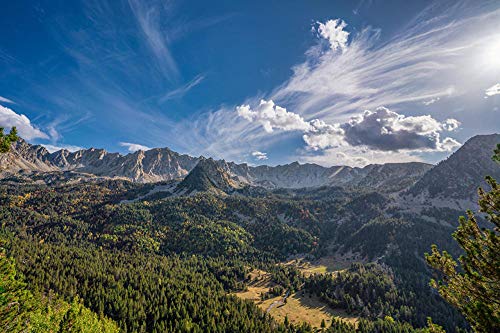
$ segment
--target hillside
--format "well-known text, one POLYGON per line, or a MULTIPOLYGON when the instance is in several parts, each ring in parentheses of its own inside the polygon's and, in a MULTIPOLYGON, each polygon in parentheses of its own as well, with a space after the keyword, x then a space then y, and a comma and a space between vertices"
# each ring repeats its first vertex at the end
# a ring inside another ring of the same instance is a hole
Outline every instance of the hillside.
POLYGON ((198 192, 204 192, 225 193, 230 192, 239 187, 240 187, 238 183, 230 177, 229 173, 221 167, 219 163, 210 158, 208 159, 200 158, 197 164, 189 173, 176 187, 174 191, 177 195, 192 195, 198 192))
POLYGON ((479 135, 470 139, 460 148, 449 157, 441 162, 430 170, 410 188, 409 194, 415 196, 419 196, 426 199, 443 198, 448 198, 468 200, 475 200, 478 186, 485 186, 484 176, 489 175, 500 180, 500 168, 491 158, 493 150, 500 141, 500 134, 493 134, 489 135, 479 135))
MULTIPOLYGON (((447 160, 434 167, 421 163, 371 165, 364 168, 324 168, 316 165, 295 163, 274 167, 252 167, 203 158, 187 159, 195 164, 183 178, 158 183, 132 181, 127 177, 112 177, 83 172, 87 167, 66 168, 55 164, 73 165, 74 160, 107 170, 124 170, 125 166, 110 161, 137 160, 148 151, 122 156, 98 150, 83 151, 74 155, 48 154, 44 149, 21 142, 11 154, 2 157, 12 165, 33 167, 50 166, 46 171, 14 173, 0 181, 0 216, 3 230, 0 240, 11 245, 5 247, 6 256, 14 259, 30 290, 46 294, 55 292, 69 305, 78 295, 89 311, 111 319, 123 332, 313 332, 324 322, 353 330, 354 324, 364 333, 389 331, 422 332, 429 316, 449 332, 468 327, 463 318, 429 287, 431 274, 423 258, 433 243, 457 257, 461 251, 452 237, 459 210, 436 206, 433 201, 418 203, 418 211, 411 200, 400 200, 413 196, 403 190, 416 183, 410 191, 417 191, 419 184, 440 181, 435 172, 470 172, 464 169, 443 166, 456 160, 465 165, 473 165, 477 174, 488 171, 490 155, 483 146, 498 137, 480 136, 472 139, 447 160), (343 178, 344 185, 298 188, 300 176, 311 182, 328 176, 343 178), (268 181, 268 187, 254 186, 257 172, 268 181), (288 184, 292 188, 275 188, 279 182, 288 184)), ((169 152, 172 166, 180 155, 169 152)), ((449 204, 457 200, 444 197, 440 201, 449 204)))

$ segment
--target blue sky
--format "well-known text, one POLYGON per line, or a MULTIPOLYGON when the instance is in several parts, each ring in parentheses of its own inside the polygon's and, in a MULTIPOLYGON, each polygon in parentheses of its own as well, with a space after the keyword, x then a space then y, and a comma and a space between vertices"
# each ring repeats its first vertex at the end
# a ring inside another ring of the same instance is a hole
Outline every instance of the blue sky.
POLYGON ((179 152, 258 164, 282 164, 297 160, 327 165, 380 163, 418 160, 436 163, 473 135, 500 132, 500 3, 496 1, 284 1, 212 1, 209 6, 205 1, 3 1, 0 25, 0 125, 7 128, 15 125, 29 142, 42 144, 52 150, 97 147, 124 153, 142 148, 167 146, 179 152))

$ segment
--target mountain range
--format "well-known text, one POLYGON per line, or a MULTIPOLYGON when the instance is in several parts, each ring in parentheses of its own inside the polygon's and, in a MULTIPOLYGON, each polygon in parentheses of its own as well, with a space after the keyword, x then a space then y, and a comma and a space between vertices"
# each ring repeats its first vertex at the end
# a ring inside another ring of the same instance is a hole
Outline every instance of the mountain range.
POLYGON ((362 168, 345 166, 324 167, 316 164, 301 164, 297 162, 275 166, 253 166, 202 157, 195 157, 175 152, 167 148, 156 148, 145 151, 140 150, 126 155, 93 148, 71 152, 64 149, 51 153, 42 146, 30 144, 22 139, 15 143, 11 152, 0 156, 0 177, 5 178, 13 175, 67 171, 89 174, 102 177, 121 178, 140 183, 150 183, 185 179, 177 186, 176 193, 185 193, 216 188, 224 192, 231 188, 238 188, 249 185, 262 187, 267 189, 286 188, 294 189, 307 187, 336 186, 371 188, 387 192, 396 192, 406 190, 405 194, 416 197, 424 195, 426 199, 447 196, 459 199, 472 199, 475 186, 483 181, 484 175, 500 178, 499 171, 490 157, 495 144, 500 142, 500 134, 474 136, 449 157, 435 166, 418 162, 402 163, 372 164, 362 168))

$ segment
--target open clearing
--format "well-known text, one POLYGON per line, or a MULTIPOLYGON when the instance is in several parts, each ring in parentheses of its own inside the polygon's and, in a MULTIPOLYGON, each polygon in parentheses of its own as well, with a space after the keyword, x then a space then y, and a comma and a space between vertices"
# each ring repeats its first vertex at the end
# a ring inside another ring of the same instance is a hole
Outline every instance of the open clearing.
POLYGON ((305 276, 309 276, 315 274, 319 274, 332 273, 336 272, 341 271, 347 268, 353 263, 358 262, 363 263, 367 261, 363 258, 362 258, 355 254, 347 253, 343 255, 335 255, 323 257, 313 261, 310 261, 302 257, 293 258, 284 264, 287 265, 293 265, 297 267, 305 276))
POLYGON ((283 296, 275 297, 261 301, 260 295, 269 291, 269 288, 275 286, 271 279, 270 274, 263 271, 255 270, 251 272, 252 280, 248 287, 248 291, 236 293, 236 296, 245 299, 253 300, 263 311, 267 311, 271 306, 269 313, 278 321, 282 323, 287 315, 289 321, 295 324, 303 322, 307 322, 314 327, 319 328, 323 319, 328 328, 331 324, 332 317, 336 317, 345 321, 352 323, 357 323, 357 317, 349 315, 344 310, 333 309, 329 307, 316 296, 312 295, 310 298, 308 293, 298 292, 289 296, 285 304, 282 304, 283 296))
POLYGON ((247 291, 236 293, 235 295, 239 297, 244 299, 248 299, 256 301, 261 301, 261 295, 269 291, 270 288, 277 285, 271 281, 271 275, 265 271, 254 269, 250 274, 252 282, 248 283, 247 291))
MULTIPOLYGON (((336 317, 345 321, 352 323, 357 323, 357 317, 351 316, 346 313, 342 310, 335 310, 325 305, 318 297, 314 296, 309 297, 307 294, 303 295, 299 292, 288 297, 286 304, 273 307, 269 312, 278 322, 283 322, 287 315, 290 322, 295 324, 303 322, 307 322, 314 327, 319 328, 323 319, 325 320, 326 326, 330 327, 332 317, 336 317)), ((281 300, 282 296, 257 302, 257 305, 265 311, 273 302, 281 300)))

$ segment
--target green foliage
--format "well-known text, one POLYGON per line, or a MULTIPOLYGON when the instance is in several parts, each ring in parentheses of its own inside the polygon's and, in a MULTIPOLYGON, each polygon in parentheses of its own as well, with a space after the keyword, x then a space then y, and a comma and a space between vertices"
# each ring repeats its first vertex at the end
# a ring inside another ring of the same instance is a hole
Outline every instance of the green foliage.
POLYGON ((417 329, 407 323, 396 321, 391 316, 387 316, 383 319, 379 318, 372 321, 364 319, 359 320, 357 327, 353 324, 334 318, 331 326, 327 332, 338 333, 379 333, 383 332, 406 333, 446 333, 444 329, 438 325, 434 324, 430 318, 428 318, 426 327, 417 329))
POLYGON ((33 176, 37 183, 0 182, 0 220, 5 231, 12 233, 9 255, 14 257, 30 288, 44 294, 54 291, 70 303, 78 296, 90 311, 112 318, 124 332, 203 331, 211 332, 273 331, 312 332, 309 325, 282 325, 271 319, 252 303, 228 295, 245 289, 249 273, 255 267, 270 273, 275 293, 300 292, 308 283, 296 268, 279 264, 291 255, 304 256, 312 260, 330 251, 357 251, 360 258, 377 258, 381 265, 356 266, 343 273, 340 280, 318 282, 318 288, 326 301, 366 319, 366 323, 377 322, 379 313, 392 316, 399 327, 425 327, 428 315, 451 331, 463 324, 447 303, 431 292, 425 267, 418 258, 431 243, 437 240, 443 245, 452 228, 403 215, 392 218, 386 217, 388 198, 378 193, 351 193, 334 189, 322 189, 319 194, 308 190, 280 191, 245 197, 241 195, 221 196, 203 192, 191 197, 148 197, 133 203, 121 202, 148 193, 153 187, 119 180, 94 180, 75 183, 62 174, 33 176), (49 178, 51 183, 47 186, 38 182, 49 178), (337 281, 342 297, 336 296, 337 281))
POLYGON ((42 296, 27 289, 27 285, 17 274, 14 261, 6 257, 3 251, 0 255, 0 327, 3 332, 53 332, 112 333, 120 331, 112 320, 99 316, 83 306, 77 296, 70 305, 51 293, 47 296, 42 296))
POLYGON ((85 249, 65 246, 40 243, 35 240, 17 240, 10 245, 10 252, 16 257, 30 284, 37 290, 53 290, 69 299, 80 296, 89 308, 100 314, 106 314, 118 323, 122 332, 183 332, 189 327, 191 332, 272 332, 274 326, 281 327, 268 317, 262 316, 262 312, 252 303, 227 295, 220 280, 224 280, 224 274, 233 279, 238 279, 246 274, 222 269, 225 264, 217 260, 209 261, 202 258, 193 256, 181 258, 176 256, 169 257, 146 254, 99 250, 91 247, 85 249))
POLYGON ((440 272, 442 278, 439 282, 432 280, 431 285, 451 304, 458 308, 476 332, 494 332, 500 327, 500 196, 500 187, 492 177, 487 177, 487 181, 491 188, 489 192, 479 189, 479 202, 480 212, 486 214, 486 220, 493 224, 493 228, 480 228, 475 216, 471 211, 467 211, 467 218, 461 217, 459 226, 453 236, 465 252, 459 259, 460 269, 457 269, 458 264, 447 251, 440 252, 436 245, 432 246, 432 253, 425 256, 429 265, 440 272))
POLYGON ((11 144, 19 139, 16 127, 12 127, 9 133, 10 134, 5 135, 4 132, 4 128, 0 128, 0 153, 7 153, 9 150, 10 152, 11 144))
POLYGON ((497 144, 496 148, 494 150, 494 154, 492 158, 495 161, 499 163, 500 163, 500 144, 497 144))
POLYGON ((305 284, 305 289, 310 293, 314 293, 334 308, 341 308, 345 309, 350 313, 358 313, 367 318, 375 319, 382 316, 391 315, 399 319, 407 321, 411 319, 411 309, 405 306, 406 302, 405 295, 398 290, 394 281, 394 274, 389 267, 376 264, 353 264, 350 268, 335 275, 328 274, 320 275, 314 275, 307 280, 305 284))

